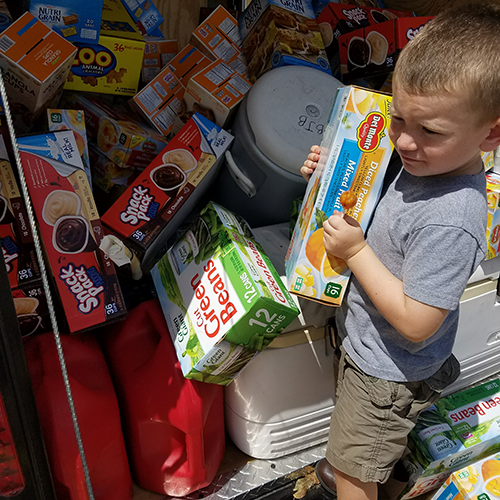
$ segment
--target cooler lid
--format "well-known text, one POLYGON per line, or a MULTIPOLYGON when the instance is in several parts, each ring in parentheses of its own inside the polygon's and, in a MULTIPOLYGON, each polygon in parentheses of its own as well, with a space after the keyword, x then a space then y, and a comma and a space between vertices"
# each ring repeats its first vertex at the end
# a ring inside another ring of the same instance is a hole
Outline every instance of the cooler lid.
POLYGON ((275 164, 294 174, 300 175, 300 169, 309 152, 310 147, 321 142, 323 129, 329 117, 334 101, 337 88, 342 85, 337 79, 319 70, 303 66, 285 66, 273 69, 259 78, 248 93, 246 105, 246 111, 249 124, 255 137, 256 146, 275 164))

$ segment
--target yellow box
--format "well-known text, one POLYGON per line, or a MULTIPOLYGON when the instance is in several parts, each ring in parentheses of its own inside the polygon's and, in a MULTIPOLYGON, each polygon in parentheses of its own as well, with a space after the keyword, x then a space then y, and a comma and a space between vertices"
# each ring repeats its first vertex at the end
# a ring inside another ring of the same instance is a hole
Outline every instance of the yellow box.
POLYGON ((336 210, 342 211, 340 197, 343 192, 349 191, 357 196, 356 206, 344 211, 359 222, 362 229, 366 230, 380 195, 386 170, 393 148, 388 136, 391 96, 350 86, 338 88, 335 102, 323 137, 318 165, 308 184, 297 222, 291 240, 286 259, 286 273, 289 292, 335 306, 341 304, 351 273, 343 260, 326 253, 323 243, 323 223, 336 210))
POLYGON ((487 181, 487 198, 488 212, 486 236, 487 240, 487 252, 486 259, 491 259, 497 256, 500 251, 500 175, 490 172, 486 175, 487 181))
POLYGON ((72 68, 64 87, 66 89, 102 93, 132 96, 136 94, 141 74, 145 44, 144 38, 123 6, 120 0, 105 0, 103 9, 100 35, 98 44, 84 43, 75 43, 78 49, 72 68))

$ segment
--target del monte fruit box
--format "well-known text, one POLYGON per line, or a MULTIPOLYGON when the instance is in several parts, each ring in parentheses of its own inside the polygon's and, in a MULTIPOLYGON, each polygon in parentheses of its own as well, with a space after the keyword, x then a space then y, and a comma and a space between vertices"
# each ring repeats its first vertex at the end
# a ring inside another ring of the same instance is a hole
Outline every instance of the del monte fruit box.
POLYGON ((252 237, 251 232, 245 221, 218 205, 211 202, 204 208, 185 234, 174 244, 151 271, 155 285, 183 373, 185 377, 226 386, 258 352, 266 348, 275 337, 298 315, 299 311, 276 271, 258 243, 252 237))

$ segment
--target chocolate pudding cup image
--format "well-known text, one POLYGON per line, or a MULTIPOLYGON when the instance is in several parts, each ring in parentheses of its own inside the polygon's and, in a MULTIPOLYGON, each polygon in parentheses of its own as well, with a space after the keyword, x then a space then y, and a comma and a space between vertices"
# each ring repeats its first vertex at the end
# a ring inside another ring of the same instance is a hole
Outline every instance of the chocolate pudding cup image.
POLYGON ((382 12, 376 11, 377 10, 373 10, 370 12, 373 19, 376 23, 386 22, 387 21, 391 19, 382 12))
POLYGON ((183 185, 186 180, 187 176, 185 172, 175 164, 171 163, 166 163, 155 168, 151 171, 150 176, 151 179, 157 187, 166 193, 170 197, 175 197, 180 187, 183 185))
POLYGON ((178 166, 183 172, 188 173, 192 171, 196 168, 198 163, 195 157, 188 151, 184 149, 176 149, 166 152, 162 157, 164 164, 173 164, 178 166))
POLYGON ((13 222, 14 222, 14 217, 12 213, 9 208, 7 199, 3 196, 0 195, 0 224, 9 224, 13 222))
POLYGON ((53 245, 56 250, 62 253, 73 254, 84 252, 92 252, 97 250, 97 245, 92 237, 90 233, 88 221, 82 216, 75 215, 73 216, 64 216, 59 218, 54 225, 53 236, 53 245))
POLYGON ((26 314, 17 316, 21 334, 23 338, 33 334, 40 327, 42 319, 38 314, 34 313, 26 314))
POLYGON ((354 36, 349 42, 348 53, 348 57, 350 62, 355 66, 363 68, 369 63, 371 55, 371 45, 366 41, 362 38, 354 36))

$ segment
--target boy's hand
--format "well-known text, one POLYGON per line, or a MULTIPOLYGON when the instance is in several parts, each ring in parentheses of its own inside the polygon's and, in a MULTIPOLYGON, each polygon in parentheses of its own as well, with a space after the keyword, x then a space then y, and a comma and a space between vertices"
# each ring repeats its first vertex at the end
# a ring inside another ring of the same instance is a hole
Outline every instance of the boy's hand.
POLYGON ((309 180, 312 174, 316 168, 320 157, 320 153, 321 149, 319 145, 314 145, 310 147, 310 152, 306 160, 300 170, 301 175, 303 176, 306 181, 310 181, 309 180))
POLYGON ((363 231, 357 221, 351 217, 338 211, 334 211, 332 216, 323 224, 324 234, 324 245, 327 252, 344 260, 348 264, 350 259, 354 256, 367 245, 364 236, 363 231))

